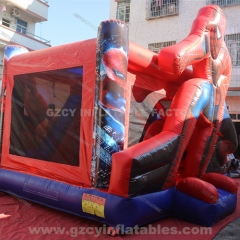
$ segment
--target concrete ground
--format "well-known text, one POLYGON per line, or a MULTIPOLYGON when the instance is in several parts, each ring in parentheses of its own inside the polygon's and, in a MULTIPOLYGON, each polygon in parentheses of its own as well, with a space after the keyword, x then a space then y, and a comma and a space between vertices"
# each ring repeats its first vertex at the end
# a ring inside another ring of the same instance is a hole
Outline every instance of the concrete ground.
POLYGON ((219 232, 215 238, 212 240, 239 240, 240 238, 240 218, 237 219, 229 224, 219 232))

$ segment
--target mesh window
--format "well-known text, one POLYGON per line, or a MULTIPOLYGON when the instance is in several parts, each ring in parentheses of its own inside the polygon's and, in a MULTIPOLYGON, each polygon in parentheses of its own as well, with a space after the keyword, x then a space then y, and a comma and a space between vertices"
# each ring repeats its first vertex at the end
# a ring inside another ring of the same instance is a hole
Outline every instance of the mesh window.
POLYGON ((11 154, 39 160, 54 162, 76 166, 79 166, 80 116, 82 92, 82 68, 49 71, 29 74, 18 75, 14 76, 14 86, 12 96, 12 113, 11 126, 10 149, 11 154))
MULTIPOLYGON (((153 115, 153 110, 158 101, 164 97, 165 97, 165 92, 163 91, 157 91, 149 94, 146 97, 143 101, 139 102, 136 101, 133 93, 133 91, 131 96, 130 111, 129 128, 128 143, 128 147, 137 144, 140 140, 144 131, 144 128, 147 123, 148 119, 153 115)), ((138 88, 138 91, 141 91, 141 89, 142 88, 138 88)), ((143 89, 142 89, 143 92, 145 90, 143 89)))

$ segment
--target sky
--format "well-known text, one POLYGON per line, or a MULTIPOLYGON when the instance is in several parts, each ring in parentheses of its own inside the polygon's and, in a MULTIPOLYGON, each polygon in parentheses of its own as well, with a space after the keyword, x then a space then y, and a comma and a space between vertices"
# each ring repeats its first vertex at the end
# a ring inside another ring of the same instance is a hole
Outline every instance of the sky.
POLYGON ((40 23, 37 23, 35 33, 35 35, 39 36, 47 40, 50 40, 50 45, 55 46, 83 40, 97 37, 97 28, 101 21, 109 19, 110 13, 110 0, 48 0, 49 7, 48 16, 48 21, 40 23))

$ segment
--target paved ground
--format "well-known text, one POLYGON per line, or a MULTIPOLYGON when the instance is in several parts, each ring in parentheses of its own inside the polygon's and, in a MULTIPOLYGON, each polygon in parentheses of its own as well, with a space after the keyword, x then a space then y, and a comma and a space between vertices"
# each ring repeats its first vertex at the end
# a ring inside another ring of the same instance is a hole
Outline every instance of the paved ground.
POLYGON ((215 238, 212 240, 239 240, 240 238, 240 218, 237 219, 229 224, 219 232, 215 238))

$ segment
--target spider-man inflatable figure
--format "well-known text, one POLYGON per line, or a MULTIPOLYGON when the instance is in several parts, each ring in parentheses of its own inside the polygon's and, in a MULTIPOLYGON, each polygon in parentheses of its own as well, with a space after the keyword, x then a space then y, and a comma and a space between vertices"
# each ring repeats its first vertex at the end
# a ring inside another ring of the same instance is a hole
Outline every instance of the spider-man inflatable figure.
MULTIPOLYGON (((224 39, 226 22, 223 12, 217 5, 209 5, 200 10, 188 36, 178 44, 162 49, 157 57, 153 54, 148 66, 145 65, 150 53, 130 44, 129 51, 129 70, 146 74, 147 70, 150 75, 159 74, 159 80, 148 84, 155 90, 160 89, 161 80, 165 81, 166 98, 159 100, 153 112, 149 118, 139 143, 113 155, 111 176, 109 192, 127 197, 136 195, 165 190, 175 186, 180 192, 209 203, 217 202, 219 198, 218 188, 224 189, 234 194, 237 192, 237 186, 233 180, 219 173, 221 167, 226 161, 227 154, 234 152, 237 146, 237 139, 235 129, 226 109, 225 100, 231 76, 231 60, 224 39), (164 118, 157 113, 159 109, 167 110, 174 114, 166 114, 164 118), (164 101, 170 102, 169 110, 164 107, 164 101), (135 56, 145 56, 145 63, 135 56), (159 67, 157 71, 153 63, 159 67)), ((135 94, 137 101, 142 101, 150 91, 140 92, 135 80, 135 94)))

